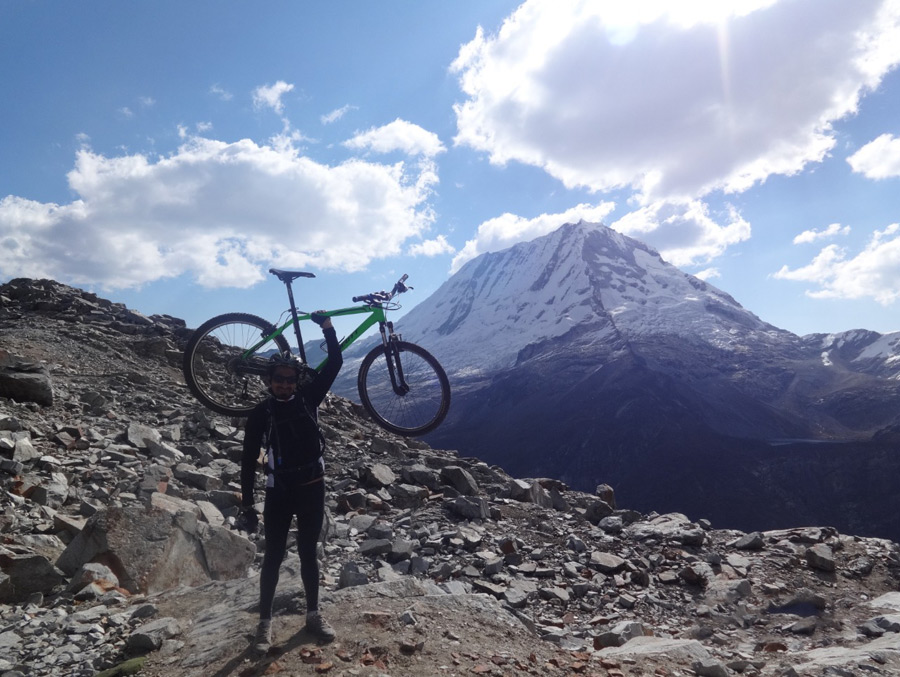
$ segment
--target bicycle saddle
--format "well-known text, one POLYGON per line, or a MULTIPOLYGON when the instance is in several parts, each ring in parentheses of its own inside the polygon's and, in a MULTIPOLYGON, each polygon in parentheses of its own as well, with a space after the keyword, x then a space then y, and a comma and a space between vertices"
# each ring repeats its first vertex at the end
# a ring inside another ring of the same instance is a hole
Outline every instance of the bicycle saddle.
POLYGON ((268 271, 277 277, 281 281, 285 283, 290 282, 301 277, 310 278, 314 278, 315 274, 308 272, 290 271, 272 268, 268 271))

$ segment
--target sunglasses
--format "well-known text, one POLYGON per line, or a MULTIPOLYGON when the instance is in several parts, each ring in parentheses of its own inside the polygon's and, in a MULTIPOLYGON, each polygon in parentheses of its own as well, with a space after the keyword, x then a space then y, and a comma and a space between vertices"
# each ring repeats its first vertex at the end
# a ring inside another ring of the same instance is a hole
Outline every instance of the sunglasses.
POLYGON ((284 376, 274 375, 270 378, 272 383, 283 384, 297 384, 297 376, 284 376))

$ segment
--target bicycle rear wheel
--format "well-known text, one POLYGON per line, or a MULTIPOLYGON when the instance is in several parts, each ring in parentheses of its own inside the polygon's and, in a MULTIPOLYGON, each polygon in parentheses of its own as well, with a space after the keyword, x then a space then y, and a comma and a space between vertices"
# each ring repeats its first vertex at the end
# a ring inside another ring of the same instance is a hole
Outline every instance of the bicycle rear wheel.
POLYGON ((186 345, 183 362, 183 372, 187 385, 196 398, 208 408, 223 415, 246 416, 268 393, 265 377, 270 356, 277 352, 283 355, 291 354, 286 337, 280 335, 258 347, 252 355, 245 355, 247 350, 276 330, 272 324, 257 316, 241 313, 229 313, 212 318, 197 328, 186 345))
POLYGON ((387 350, 382 344, 365 355, 358 374, 358 389, 362 404, 380 426, 392 432, 406 436, 418 436, 434 430, 445 418, 450 404, 450 390, 449 381, 442 367, 433 356, 420 346, 398 340, 395 344, 396 352, 387 350), (407 388, 395 389, 389 369, 394 368, 396 374, 398 364, 407 388))

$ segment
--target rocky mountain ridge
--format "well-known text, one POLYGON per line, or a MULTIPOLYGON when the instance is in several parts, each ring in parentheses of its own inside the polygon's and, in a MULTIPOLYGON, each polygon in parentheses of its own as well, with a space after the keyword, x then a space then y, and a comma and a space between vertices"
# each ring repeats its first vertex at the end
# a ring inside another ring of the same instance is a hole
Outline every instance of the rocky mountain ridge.
POLYGON ((0 287, 0 500, 0 676, 67 674, 222 675, 301 674, 362 675, 711 675, 897 674, 900 669, 900 551, 892 541, 845 535, 828 526, 802 525, 771 532, 723 530, 703 519, 620 508, 609 485, 584 494, 548 478, 517 479, 478 459, 390 435, 375 427, 348 400, 329 396, 321 418, 328 443, 328 522, 322 546, 325 611, 340 633, 334 644, 318 646, 303 631, 296 595, 300 587, 296 554, 286 560, 276 602, 276 650, 256 661, 247 649, 254 626, 260 542, 231 529, 237 505, 237 461, 242 433, 239 422, 209 414, 191 400, 179 374, 180 352, 189 330, 176 318, 144 315, 52 281, 15 280, 0 287))
POLYGON ((427 347, 447 369, 454 387, 454 404, 445 423, 425 439, 434 446, 459 448, 515 473, 553 476, 582 491, 605 481, 638 510, 682 510, 738 529, 786 527, 780 505, 791 504, 795 517, 805 521, 833 520, 841 530, 900 539, 900 505, 880 479, 900 473, 900 458, 894 451, 900 428, 900 333, 885 335, 862 331, 800 337, 763 322, 719 289, 668 264, 652 248, 598 224, 567 224, 551 234, 470 261, 435 293, 396 323, 406 338, 427 347))

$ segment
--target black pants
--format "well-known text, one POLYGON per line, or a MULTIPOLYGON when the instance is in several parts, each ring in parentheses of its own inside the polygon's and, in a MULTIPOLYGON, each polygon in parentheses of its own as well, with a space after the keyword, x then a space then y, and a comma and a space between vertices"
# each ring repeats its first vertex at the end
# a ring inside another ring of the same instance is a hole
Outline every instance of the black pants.
POLYGON ((287 539, 293 516, 297 516, 297 540, 307 611, 318 611, 319 567, 317 557, 317 545, 324 518, 325 485, 323 480, 300 486, 288 486, 276 476, 275 487, 266 489, 264 512, 265 551, 260 580, 260 619, 271 619, 276 587, 279 577, 279 570, 287 549, 287 539))

